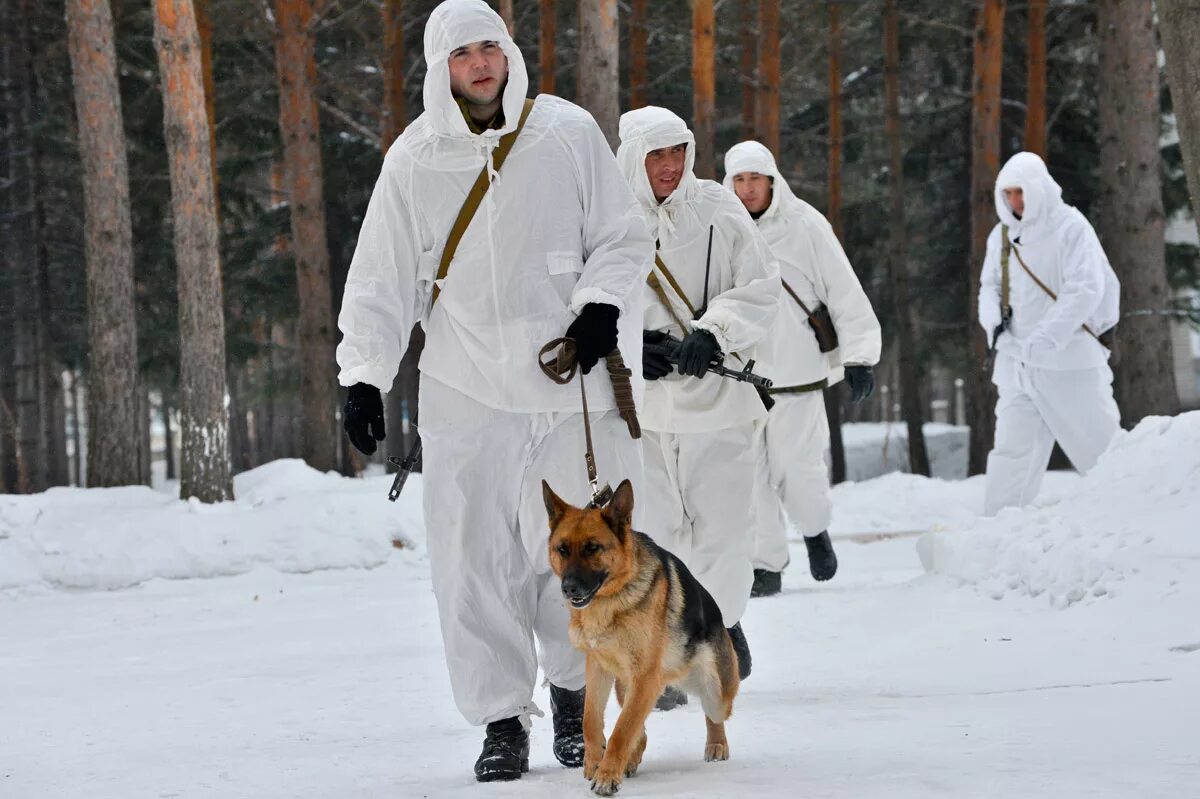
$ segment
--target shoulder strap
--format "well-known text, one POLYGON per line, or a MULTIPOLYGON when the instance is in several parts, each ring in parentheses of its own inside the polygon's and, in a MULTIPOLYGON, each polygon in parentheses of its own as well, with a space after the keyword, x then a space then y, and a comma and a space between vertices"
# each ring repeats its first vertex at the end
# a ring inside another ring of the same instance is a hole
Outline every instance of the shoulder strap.
MULTIPOLYGON (((677 313, 657 275, 651 270, 647 277, 647 282, 654 292, 661 303, 681 330, 682 334, 686 336, 690 329, 684 321, 677 313)), ((692 314, 695 318, 695 310, 670 271, 656 251, 655 264, 662 273, 669 283, 672 289, 692 314)))
MULTIPOLYGON (((1047 294, 1052 300, 1057 301, 1057 294, 1044 283, 1027 265, 1024 261, 1018 248, 1010 245, 1013 252, 1016 256, 1019 264, 1027 274, 1041 290, 1047 294)), ((1082 329, 1098 341, 1100 340, 1098 336, 1086 323, 1082 325, 1082 329)))
POLYGON ((814 314, 787 282, 781 279, 783 287, 786 291, 802 309, 806 315, 811 319, 814 314))
POLYGON ((1010 285, 1009 268, 1010 254, 1013 248, 1009 236, 1009 230, 1007 225, 1002 225, 1001 273, 1001 304, 1002 314, 1007 315, 1010 310, 1010 285))
MULTIPOLYGON (((465 200, 452 227, 440 260, 436 280, 441 281, 447 276, 451 263, 460 241, 492 183, 489 177, 489 165, 485 164, 465 200)), ((501 137, 498 145, 492 154, 492 168, 498 173, 506 159, 523 127, 534 105, 534 99, 526 99, 517 128, 501 137)), ((441 292, 436 281, 433 290, 431 306, 435 304, 441 292)))

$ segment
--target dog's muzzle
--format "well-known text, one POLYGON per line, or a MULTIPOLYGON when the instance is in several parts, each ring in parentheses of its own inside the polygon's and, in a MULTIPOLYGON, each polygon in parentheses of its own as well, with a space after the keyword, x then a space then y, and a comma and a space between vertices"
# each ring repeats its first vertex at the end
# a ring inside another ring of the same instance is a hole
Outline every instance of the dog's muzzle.
POLYGON ((607 578, 607 573, 596 573, 585 578, 575 575, 565 576, 562 580, 562 593, 573 609, 583 609, 589 605, 607 578))

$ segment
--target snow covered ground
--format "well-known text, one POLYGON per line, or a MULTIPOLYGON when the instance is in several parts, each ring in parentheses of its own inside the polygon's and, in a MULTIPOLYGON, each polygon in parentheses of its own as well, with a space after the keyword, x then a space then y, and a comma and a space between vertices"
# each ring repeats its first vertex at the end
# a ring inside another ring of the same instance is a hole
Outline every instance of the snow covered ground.
MULTIPOLYGON (((831 584, 813 584, 798 540, 782 596, 752 602, 744 623, 756 663, 728 726, 733 760, 703 764, 704 719, 695 705, 649 719, 650 744, 641 773, 621 788, 626 797, 1171 797, 1200 794, 1200 413, 1149 421, 1118 440, 1092 476, 1052 474, 1035 507, 980 520, 982 483, 890 475, 836 489, 834 531, 842 569, 831 584)), ((377 797, 588 797, 581 775, 558 768, 549 751, 549 719, 535 722, 531 774, 516 784, 478 786, 470 776, 481 733, 465 726, 453 707, 444 667, 414 481, 398 506, 384 500, 389 479, 347 480, 283 460, 238 477, 236 502, 210 508, 181 502, 151 489, 57 490, 33 497, 0 497, 0 797, 6 799, 377 797)))

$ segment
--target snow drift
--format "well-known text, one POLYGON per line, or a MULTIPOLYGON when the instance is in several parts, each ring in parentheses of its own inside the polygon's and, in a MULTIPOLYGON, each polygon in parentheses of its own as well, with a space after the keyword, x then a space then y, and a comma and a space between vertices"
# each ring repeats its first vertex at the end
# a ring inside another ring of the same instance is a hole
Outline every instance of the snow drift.
POLYGON ((926 571, 952 576, 998 599, 1012 595, 1046 598, 1055 608, 1133 590, 1166 595, 1179 583, 1185 561, 1200 558, 1200 411, 1173 417, 1149 417, 1130 432, 1120 433, 1092 472, 1077 482, 1069 494, 1039 501, 1038 505, 1022 509, 1008 509, 959 533, 929 533, 918 540, 918 550, 926 571))

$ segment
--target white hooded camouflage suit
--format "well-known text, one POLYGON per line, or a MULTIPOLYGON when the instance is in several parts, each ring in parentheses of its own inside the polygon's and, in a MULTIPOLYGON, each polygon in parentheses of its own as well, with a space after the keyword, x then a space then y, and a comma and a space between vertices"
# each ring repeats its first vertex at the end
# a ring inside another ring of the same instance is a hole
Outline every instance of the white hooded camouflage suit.
MULTIPOLYGON (((516 143, 463 236, 435 306, 431 294, 441 253, 465 197, 503 135, 517 126, 529 83, 522 57, 500 18, 481 0, 447 0, 434 10, 425 29, 425 110, 389 149, 368 208, 348 278, 339 323, 343 336, 337 352, 343 386, 363 382, 389 389, 415 322, 422 322, 427 338, 421 361, 420 419, 424 453, 424 512, 435 593, 455 703, 473 725, 539 713, 532 700, 539 661, 549 682, 572 691, 584 685, 584 660, 567 638, 568 613, 547 557, 548 528, 539 482, 547 478, 559 494, 581 505, 589 499, 578 386, 558 386, 539 372, 538 348, 561 335, 586 303, 607 303, 620 309, 619 345, 641 398, 641 287, 653 258, 653 243, 599 127, 587 112, 554 96, 539 96, 516 143), (502 102, 504 123, 499 129, 472 134, 450 91, 448 57, 454 49, 479 41, 497 41, 507 58, 509 75, 502 102)), ((619 418, 607 372, 602 364, 586 378, 601 480, 641 482, 641 451, 619 418)))
POLYGON ((793 194, 768 148, 754 141, 737 144, 725 156, 725 187, 732 189, 736 175, 753 172, 772 178, 772 199, 756 223, 779 263, 782 279, 811 310, 827 306, 839 337, 839 348, 822 354, 806 313, 787 292, 782 294, 779 316, 756 352, 761 371, 775 382, 775 389, 794 392, 774 394, 775 404, 758 431, 759 482, 756 489, 757 523, 754 556, 754 568, 781 571, 789 561, 785 514, 803 535, 813 537, 828 529, 832 512, 828 467, 825 460, 829 431, 822 388, 842 380, 844 364, 873 366, 879 362, 882 330, 870 303, 829 222, 817 210, 793 194))
POLYGON ((1060 189, 1037 154, 1016 153, 1000 171, 995 186, 995 203, 1000 222, 989 236, 979 295, 979 320, 989 338, 1001 320, 1001 273, 1002 227, 1007 226, 1013 249, 1009 259, 1010 304, 1013 312, 1010 329, 999 337, 993 379, 999 390, 994 447, 988 458, 984 511, 990 516, 1004 507, 1030 504, 1037 496, 1055 439, 1080 472, 1089 472, 1119 429, 1119 415, 1112 391, 1112 373, 1107 363, 1109 351, 1082 327, 1086 324, 1097 335, 1109 330, 1119 320, 1119 284, 1093 228, 1081 212, 1063 202, 1060 189), (1005 188, 1022 188, 1025 212, 1018 219, 1003 194, 1005 188), (1056 301, 1043 291, 1018 263, 1018 253, 1032 272, 1058 296, 1056 301))

